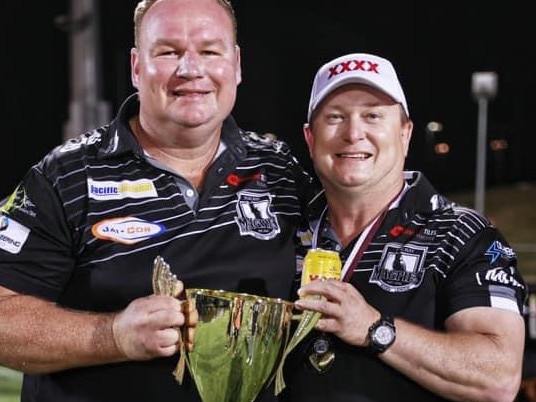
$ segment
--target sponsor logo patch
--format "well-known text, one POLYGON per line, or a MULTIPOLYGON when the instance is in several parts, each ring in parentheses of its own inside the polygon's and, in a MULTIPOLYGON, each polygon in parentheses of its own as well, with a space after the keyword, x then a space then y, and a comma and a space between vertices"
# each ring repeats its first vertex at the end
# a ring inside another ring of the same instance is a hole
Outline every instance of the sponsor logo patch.
POLYGON ((157 193, 154 185, 151 180, 143 179, 132 181, 126 180, 118 182, 116 181, 96 181, 89 179, 87 183, 89 197, 96 200, 116 200, 128 198, 143 198, 156 197, 157 193))
POLYGON ((4 223, 5 227, 0 233, 0 249, 4 250, 12 254, 17 254, 20 252, 28 237, 30 232, 30 229, 21 224, 14 220, 4 216, 4 223))
POLYGON ((515 253, 513 249, 504 245, 498 241, 494 241, 486 251, 485 255, 491 257, 491 264, 494 264, 503 254, 506 258, 511 259, 515 257, 515 253))
POLYGON ((80 148, 84 145, 91 145, 100 141, 101 139, 101 134, 95 131, 88 135, 83 135, 76 138, 69 139, 59 150, 60 153, 64 153, 69 152, 76 150, 80 148))
POLYGON ((444 198, 436 194, 431 197, 430 202, 432 210, 434 210, 434 211, 445 207, 446 206, 446 202, 444 198))
POLYGON ((278 140, 275 136, 268 134, 260 135, 254 132, 245 132, 246 135, 243 137, 247 143, 249 147, 257 149, 263 149, 268 146, 277 152, 281 152, 283 146, 283 142, 278 140))
POLYGON ((2 214, 0 214, 0 231, 6 230, 9 224, 9 218, 6 216, 2 214))
POLYGON ((6 199, 4 204, 0 206, 0 213, 8 214, 12 211, 17 210, 29 216, 34 217, 36 216, 35 205, 26 194, 26 190, 23 186, 19 185, 11 195, 6 199))
POLYGON ((389 243, 384 247, 381 259, 379 265, 376 266, 368 282, 377 284, 383 289, 390 292, 403 292, 418 287, 422 282, 425 272, 423 266, 427 250, 426 247, 411 246, 403 245, 399 243, 389 243))
POLYGON ((164 225, 158 224, 134 217, 119 217, 121 218, 106 219, 97 223, 92 226, 92 232, 95 237, 102 240, 107 240, 128 245, 137 243, 150 238, 163 234, 166 230, 164 225))
POLYGON ((268 193, 259 194, 246 191, 238 192, 238 199, 236 209, 238 215, 235 220, 239 227, 241 236, 249 235, 261 240, 268 240, 274 238, 281 230, 276 217, 271 211, 272 196, 268 193))
POLYGON ((484 274, 480 273, 476 273, 477 280, 480 285, 486 284, 494 284, 511 286, 521 288, 525 287, 520 283, 518 282, 514 276, 514 268, 510 267, 506 268, 500 267, 496 267, 487 270, 484 274))

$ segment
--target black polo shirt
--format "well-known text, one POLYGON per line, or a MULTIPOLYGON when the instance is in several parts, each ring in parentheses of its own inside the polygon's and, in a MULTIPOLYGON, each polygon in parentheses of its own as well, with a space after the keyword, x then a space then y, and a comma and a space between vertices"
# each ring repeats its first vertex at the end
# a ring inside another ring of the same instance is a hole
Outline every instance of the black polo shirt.
MULTIPOLYGON (((347 280, 358 289, 365 299, 382 313, 403 319, 432 330, 444 330, 444 322, 451 314, 466 308, 481 306, 505 309, 522 314, 526 304, 528 288, 517 268, 517 260, 515 252, 497 229, 485 217, 473 210, 451 202, 437 192, 421 172, 405 172, 407 189, 398 203, 389 210, 368 244, 363 245, 362 255, 351 268, 347 280)), ((309 362, 314 340, 321 335, 314 331, 297 346, 286 361, 285 372, 286 388, 283 395, 293 402, 344 402, 445 401, 440 397, 430 392, 364 349, 347 345, 334 336, 328 337, 336 357, 328 371, 320 375, 309 362)), ((318 218, 326 202, 319 196, 311 211, 310 227, 303 228, 303 253, 312 246, 310 231, 320 233, 318 247, 340 251, 343 264, 353 257, 351 251, 356 242, 342 250, 327 222, 322 223, 323 230, 317 232, 318 218)), ((299 272, 296 281, 300 280, 299 272)))
MULTIPOLYGON (((128 126, 128 119, 138 111, 137 97, 133 94, 121 108, 116 119, 106 126, 96 129, 60 145, 29 170, 13 194, 0 206, 3 216, 0 234, 0 284, 17 292, 45 298, 68 308, 97 312, 110 312, 124 309, 133 299, 151 294, 152 262, 159 254, 169 263, 173 272, 190 288, 224 289, 286 299, 291 298, 291 285, 295 270, 295 249, 294 236, 311 178, 299 165, 285 143, 239 129, 231 116, 224 123, 222 140, 226 147, 209 169, 204 185, 193 208, 186 201, 177 176, 148 162, 128 126)), ((179 356, 165 359, 104 365, 70 370, 47 375, 27 375, 24 379, 21 401, 98 401, 159 402, 200 401, 189 377, 181 387, 171 375, 179 356)))

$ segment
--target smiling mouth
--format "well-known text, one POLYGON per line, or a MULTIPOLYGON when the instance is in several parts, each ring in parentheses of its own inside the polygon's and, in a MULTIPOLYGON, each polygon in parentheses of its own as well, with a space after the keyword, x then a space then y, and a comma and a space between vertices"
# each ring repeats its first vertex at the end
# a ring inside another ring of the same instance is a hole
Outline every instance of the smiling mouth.
POLYGON ((182 91, 178 90, 176 91, 172 91, 173 96, 178 97, 201 97, 206 95, 210 92, 206 91, 182 91))
POLYGON ((365 160, 371 157, 372 155, 368 153, 338 153, 335 155, 339 158, 350 159, 362 160, 365 160))

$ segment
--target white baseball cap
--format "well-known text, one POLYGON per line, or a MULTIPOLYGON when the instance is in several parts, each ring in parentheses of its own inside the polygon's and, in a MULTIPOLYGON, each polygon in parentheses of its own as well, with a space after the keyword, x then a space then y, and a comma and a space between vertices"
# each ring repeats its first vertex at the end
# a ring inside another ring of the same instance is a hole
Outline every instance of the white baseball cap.
POLYGON ((408 118, 409 112, 405 96, 392 63, 387 59, 370 54, 362 53, 354 53, 339 57, 323 65, 318 71, 314 79, 308 110, 308 121, 310 121, 313 112, 323 99, 331 92, 335 89, 343 85, 353 83, 359 83, 371 86, 385 93, 397 102, 402 105, 408 118))

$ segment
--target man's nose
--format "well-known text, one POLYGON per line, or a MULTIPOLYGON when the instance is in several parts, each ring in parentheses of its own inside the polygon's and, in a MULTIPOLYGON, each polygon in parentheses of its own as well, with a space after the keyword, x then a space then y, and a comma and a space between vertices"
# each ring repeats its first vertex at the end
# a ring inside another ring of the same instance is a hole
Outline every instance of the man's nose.
POLYGON ((178 65, 176 71, 176 75, 181 77, 190 78, 202 75, 204 70, 203 62, 201 57, 196 53, 191 51, 187 51, 178 59, 178 65))
POLYGON ((366 130, 364 124, 357 118, 351 118, 348 123, 348 125, 344 133, 345 139, 352 142, 361 140, 366 138, 366 130))

